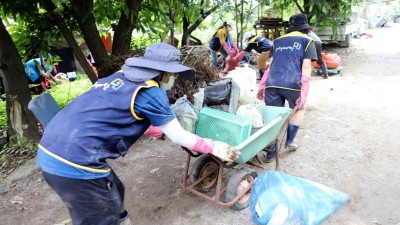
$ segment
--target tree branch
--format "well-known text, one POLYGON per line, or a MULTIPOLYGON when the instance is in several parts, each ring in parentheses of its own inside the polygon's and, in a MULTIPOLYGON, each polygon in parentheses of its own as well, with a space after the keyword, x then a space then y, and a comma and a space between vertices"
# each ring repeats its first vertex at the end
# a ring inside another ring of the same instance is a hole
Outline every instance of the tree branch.
POLYGON ((132 33, 136 26, 137 20, 137 16, 141 8, 142 1, 138 0, 126 0, 126 6, 128 9, 128 15, 122 10, 120 18, 114 30, 114 35, 113 40, 112 51, 113 55, 123 55, 129 53, 132 36, 132 33))
POLYGON ((99 65, 98 72, 98 76, 101 78, 111 74, 104 74, 103 66, 108 64, 106 63, 109 59, 105 47, 101 39, 95 20, 93 12, 93 0, 89 0, 83 1, 78 0, 74 1, 71 1, 72 5, 72 14, 75 19, 78 23, 84 39, 97 65, 99 65))
MULTIPOLYGON (((184 32, 182 36, 182 46, 185 46, 183 45, 188 44, 188 38, 193 31, 197 29, 197 28, 205 18, 215 11, 219 6, 218 4, 216 5, 207 11, 205 13, 203 7, 201 13, 201 17, 197 19, 194 23, 187 28, 187 30, 184 30, 184 32)), ((189 21, 187 21, 186 20, 187 24, 189 24, 189 21)), ((183 21, 184 22, 186 21, 185 20, 183 21)), ((186 29, 185 26, 184 29, 186 29)))
POLYGON ((43 7, 49 12, 55 23, 63 35, 69 46, 72 50, 75 56, 78 60, 86 74, 89 78, 92 83, 94 83, 98 80, 96 76, 90 67, 86 60, 86 58, 82 52, 71 31, 70 30, 62 17, 54 13, 54 10, 57 8, 51 0, 43 0, 42 3, 43 7))
POLYGON ((303 12, 304 14, 304 8, 303 10, 301 6, 298 1, 299 0, 294 0, 294 1, 296 5, 302 14, 303 12))
POLYGON ((201 40, 196 37, 192 35, 190 35, 190 39, 191 38, 196 41, 196 44, 201 45, 202 45, 202 44, 201 40))
POLYGON ((218 5, 217 5, 215 6, 209 10, 203 13, 201 17, 196 20, 188 29, 187 32, 191 33, 192 32, 200 25, 202 21, 205 21, 203 20, 218 8, 218 5))

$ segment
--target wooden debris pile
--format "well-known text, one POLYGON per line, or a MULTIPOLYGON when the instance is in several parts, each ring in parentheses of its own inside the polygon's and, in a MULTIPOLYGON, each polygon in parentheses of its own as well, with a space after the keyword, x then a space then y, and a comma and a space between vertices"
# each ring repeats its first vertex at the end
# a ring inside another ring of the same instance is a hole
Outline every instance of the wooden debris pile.
POLYGON ((184 65, 196 69, 196 74, 194 80, 189 80, 177 79, 172 89, 168 92, 168 96, 171 103, 173 103, 180 97, 186 95, 189 101, 193 103, 193 95, 198 91, 200 87, 205 87, 207 81, 218 79, 219 77, 218 71, 213 68, 211 63, 210 58, 209 48, 205 46, 189 46, 180 49, 182 54, 181 59, 184 65))
MULTIPOLYGON (((186 95, 193 104, 193 94, 199 91, 199 87, 205 87, 207 81, 214 80, 219 78, 218 71, 213 68, 210 59, 209 55, 210 55, 208 46, 188 46, 180 49, 181 53, 181 61, 184 65, 196 69, 196 74, 195 79, 191 80, 176 79, 174 85, 172 89, 168 91, 168 97, 171 103, 173 103, 180 97, 186 95)), ((102 69, 104 76, 110 75, 120 70, 126 59, 130 57, 139 56, 144 56, 144 49, 134 51, 128 55, 112 57, 111 59, 99 68, 99 65, 97 70, 102 69)))
POLYGON ((126 59, 132 57, 137 56, 139 57, 144 55, 144 50, 146 49, 141 49, 133 51, 131 53, 127 55, 115 56, 110 56, 112 57, 101 65, 96 65, 97 70, 100 71, 102 72, 100 73, 99 74, 99 78, 107 77, 108 76, 120 70, 126 59))

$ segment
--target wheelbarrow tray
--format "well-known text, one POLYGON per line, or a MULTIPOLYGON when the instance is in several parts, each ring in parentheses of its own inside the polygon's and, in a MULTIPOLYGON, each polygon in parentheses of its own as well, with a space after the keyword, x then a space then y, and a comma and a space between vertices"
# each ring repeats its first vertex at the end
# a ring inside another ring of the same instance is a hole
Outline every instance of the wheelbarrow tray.
POLYGON ((292 110, 290 108, 284 107, 264 106, 262 109, 262 114, 265 125, 246 139, 240 144, 235 147, 235 149, 239 150, 241 153, 240 157, 235 162, 239 164, 244 164, 248 161, 253 159, 257 154, 274 141, 277 137, 282 127, 289 118, 289 116, 292 110))

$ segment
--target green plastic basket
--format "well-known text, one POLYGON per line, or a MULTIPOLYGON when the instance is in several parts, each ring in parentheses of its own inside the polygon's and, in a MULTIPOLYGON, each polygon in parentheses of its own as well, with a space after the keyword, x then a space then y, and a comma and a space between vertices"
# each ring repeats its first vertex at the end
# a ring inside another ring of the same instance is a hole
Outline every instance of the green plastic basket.
POLYGON ((235 162, 240 164, 244 164, 248 161, 253 159, 256 155, 277 138, 280 130, 288 118, 292 110, 286 107, 282 107, 264 106, 262 109, 262 114, 265 125, 260 129, 255 132, 248 138, 244 141, 237 145, 233 145, 236 149, 240 151, 241 153, 240 157, 235 162))
POLYGON ((207 107, 204 107, 200 112, 198 121, 196 129, 196 134, 204 138, 208 138, 226 143, 232 146, 237 146, 249 137, 252 129, 252 123, 249 119, 229 113, 207 107))

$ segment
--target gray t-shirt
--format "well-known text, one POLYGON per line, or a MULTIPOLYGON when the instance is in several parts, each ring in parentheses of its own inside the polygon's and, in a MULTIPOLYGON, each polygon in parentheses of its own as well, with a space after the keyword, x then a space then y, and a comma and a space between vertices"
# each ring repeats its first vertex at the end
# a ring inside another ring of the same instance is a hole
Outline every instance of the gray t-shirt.
POLYGON ((312 31, 310 31, 307 35, 313 39, 313 40, 317 42, 321 42, 321 39, 312 31))

